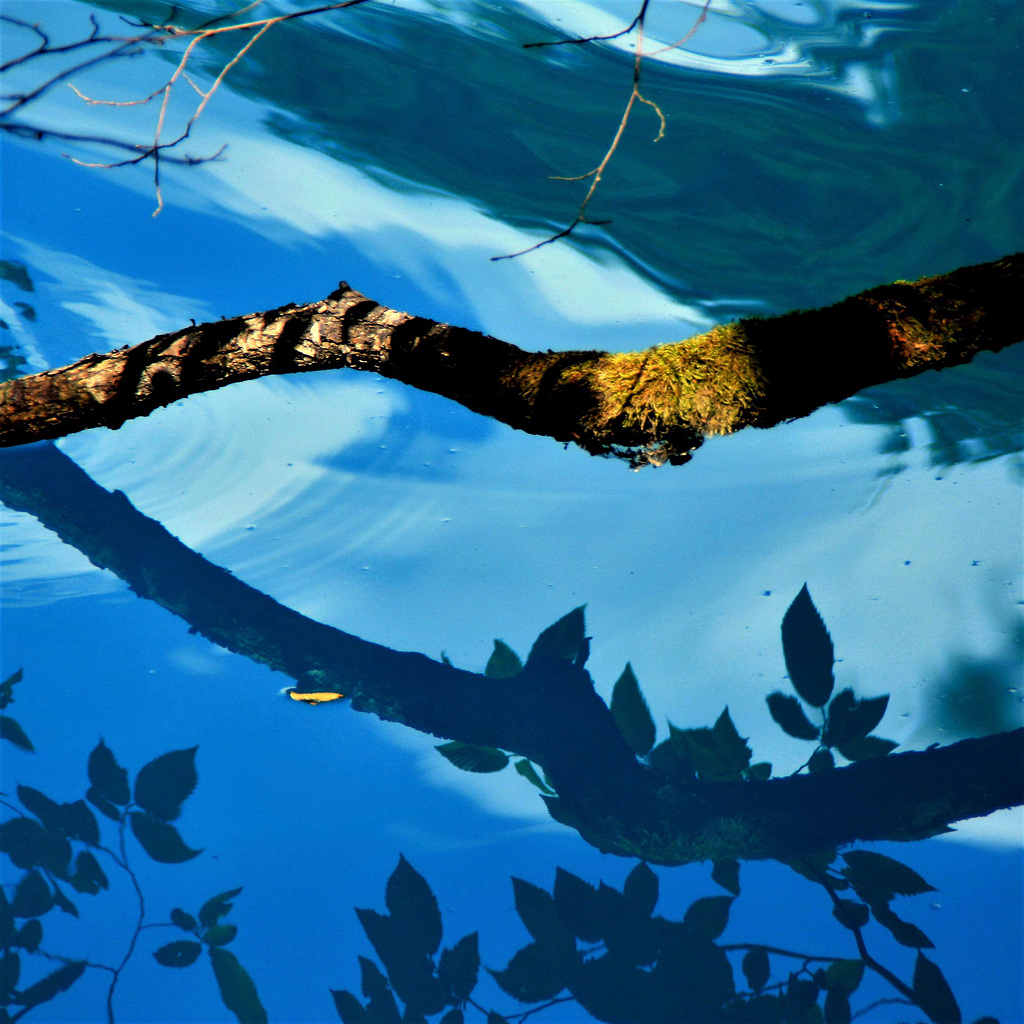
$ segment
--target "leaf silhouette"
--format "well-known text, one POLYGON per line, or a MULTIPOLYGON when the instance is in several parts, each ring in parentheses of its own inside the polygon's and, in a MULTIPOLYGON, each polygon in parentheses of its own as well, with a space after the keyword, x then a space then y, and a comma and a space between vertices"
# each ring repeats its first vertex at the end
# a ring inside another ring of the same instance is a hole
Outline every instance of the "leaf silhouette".
POLYGON ((14 918, 32 918, 41 916, 49 911, 54 905, 54 899, 50 888, 39 872, 33 869, 23 876, 16 889, 11 904, 11 913, 14 918))
POLYGON ((841 744, 837 744, 836 748, 843 757, 850 761, 855 762, 886 756, 900 745, 896 742, 876 736, 866 736, 861 738, 853 739, 841 744))
POLYGON ((914 997, 919 1006, 935 1024, 961 1024, 962 1015, 951 990, 938 966, 919 952, 916 960, 912 984, 914 997))
POLYGON ((517 654, 505 643, 498 639, 494 639, 494 648, 485 668, 484 675, 489 678, 498 679, 510 678, 520 674, 524 668, 517 654))
POLYGON ((210 947, 209 953, 214 973, 224 1005, 235 1015, 240 1024, 267 1024, 267 1014, 260 1001, 254 984, 248 974, 231 952, 218 947, 210 947))
POLYGON ((788 674, 799 696, 810 705, 820 708, 826 704, 834 687, 833 667, 834 651, 831 639, 823 621, 812 600, 805 584, 784 615, 781 628, 783 649, 788 674))
POLYGON ((387 882, 385 892, 385 903, 392 917, 394 926, 402 932, 408 946, 427 956, 433 955, 440 945, 442 936, 442 925, 439 907, 435 895, 426 880, 400 855, 399 863, 387 882))
POLYGON ((646 863, 641 862, 628 874, 623 887, 623 896, 632 909, 644 917, 648 917, 652 914, 657 903, 659 892, 659 881, 657 876, 646 863))
POLYGON ((24 1007, 33 1007, 53 999, 57 994, 70 988, 84 972, 86 965, 85 961, 74 961, 56 970, 28 988, 22 991, 17 998, 17 1002, 24 1007))
POLYGON ((849 994, 854 992, 859 986, 864 974, 865 964, 863 960, 843 959, 834 961, 826 968, 826 987, 831 991, 837 989, 849 994))
POLYGON ((438 972, 442 980, 448 984, 454 997, 460 1001, 467 1000, 477 983, 480 961, 478 946, 478 933, 474 932, 459 940, 451 949, 443 949, 439 961, 438 972))
POLYGON ((194 850, 186 846, 176 828, 140 812, 131 812, 129 817, 132 830, 136 838, 147 854, 154 860, 161 863, 180 863, 198 856, 203 850, 194 850))
POLYGON ((112 752, 101 739, 98 745, 90 754, 88 761, 88 774, 91 785, 97 796, 110 803, 122 806, 127 805, 130 799, 127 770, 119 766, 112 752))
POLYGON ((134 802, 153 817, 165 822, 174 821, 180 814, 182 802, 194 791, 197 781, 197 775, 194 765, 195 754, 198 748, 192 748, 168 752, 145 765, 137 775, 134 788, 134 802))
POLYGON ((584 606, 579 606, 551 625, 540 634, 534 644, 528 657, 528 662, 542 656, 573 662, 579 654, 585 639, 585 629, 584 606))
POLYGON ((685 927, 700 937, 712 941, 720 936, 727 926, 733 897, 715 896, 698 899, 691 904, 684 916, 683 923, 685 927))
POLYGON ((224 946, 230 943, 236 937, 238 929, 234 924, 218 924, 206 930, 203 936, 203 942, 210 946, 224 946))
POLYGON ((344 1024, 369 1024, 370 1019, 366 1010, 355 996, 349 990, 330 990, 338 1016, 344 1024))
POLYGON ((13 686, 22 680, 23 676, 23 669, 18 669, 0 683, 0 710, 5 709, 9 704, 13 702, 13 686))
POLYGON ((364 996, 369 1000, 366 1010, 366 1020, 381 1024, 400 1024, 401 1018, 396 1002, 385 977, 373 962, 363 957, 358 958, 361 974, 361 989, 364 996))
POLYGON ((15 746, 27 752, 33 752, 34 748, 31 742, 18 722, 9 716, 0 714, 0 739, 9 741, 15 746))
POLYGON ((153 953, 153 957, 163 966, 175 968, 184 968, 195 962, 202 950, 202 946, 199 942, 187 940, 179 940, 167 944, 161 947, 153 953))
POLYGON ((656 737, 656 727, 631 665, 628 663, 613 688, 611 707, 611 714, 619 730, 632 750, 639 756, 645 756, 653 748, 656 737))
MULTIPOLYGON (((199 911, 199 923, 206 929, 216 926, 221 917, 225 916, 233 907, 232 900, 241 893, 243 888, 239 887, 234 889, 223 892, 212 897, 203 904, 199 911)), ((196 926, 193 920, 192 927, 196 926)))
POLYGON ((553 998, 567 987, 573 966, 567 957, 553 956, 549 947, 543 947, 536 943, 530 943, 515 954, 505 970, 499 971, 488 970, 503 991, 521 1002, 527 1003, 538 1002, 553 998))
POLYGON ((596 888, 577 876, 560 867, 556 871, 553 896, 558 915, 575 936, 587 943, 594 943, 603 939, 606 920, 604 901, 596 888))
POLYGON ((575 948, 575 942, 570 931, 563 922, 559 914, 553 897, 541 888, 520 878, 512 877, 515 907, 523 923, 535 941, 545 948, 559 952, 575 948))
POLYGON ((887 695, 881 697, 862 700, 855 698, 852 689, 846 688, 838 693, 832 700, 828 708, 827 721, 821 741, 827 746, 834 746, 865 737, 878 725, 884 715, 889 699, 887 695))
POLYGON ((516 771, 544 793, 552 796, 556 795, 554 790, 542 780, 528 759, 520 759, 513 764, 516 771))
POLYGON ((840 855, 847 864, 841 873, 848 878, 858 893, 868 902, 889 902, 897 895, 913 896, 936 890, 913 869, 890 857, 873 851, 853 850, 840 855))
POLYGON ((747 951, 742 960, 742 970, 750 988, 755 992, 759 992, 770 978, 770 963, 767 951, 762 947, 757 946, 747 951))
POLYGON ((805 740, 814 740, 818 738, 820 729, 810 722, 798 700, 792 696, 777 691, 768 695, 766 699, 771 717, 787 734, 795 738, 805 740))
POLYGON ((193 932, 196 928, 198 923, 196 919, 191 915, 179 908, 173 908, 170 915, 172 923, 183 930, 189 932, 193 932))
POLYGON ((735 896, 740 895, 739 872, 740 865, 737 859, 721 859, 713 862, 712 879, 717 883, 735 896))
POLYGON ((0 851, 7 854, 16 867, 27 869, 38 865, 62 877, 72 855, 72 849, 66 838, 43 828, 38 822, 26 817, 19 817, 0 823, 0 851))
POLYGON ((456 767, 466 771, 478 773, 489 773, 499 771, 508 766, 509 758, 505 753, 495 748, 464 743, 457 741, 451 741, 439 745, 435 748, 456 767))

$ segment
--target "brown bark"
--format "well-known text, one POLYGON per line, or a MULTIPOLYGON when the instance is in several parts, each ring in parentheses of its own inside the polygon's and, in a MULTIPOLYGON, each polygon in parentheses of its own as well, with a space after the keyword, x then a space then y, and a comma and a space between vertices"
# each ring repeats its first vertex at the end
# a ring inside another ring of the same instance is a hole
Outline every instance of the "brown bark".
POLYGON ((944 830, 949 823, 1024 802, 1024 730, 956 743, 944 748, 898 754, 818 774, 754 781, 678 785, 633 756, 585 670, 554 658, 536 658, 512 679, 492 679, 431 660, 421 654, 394 651, 302 616, 208 562, 135 509, 121 492, 108 493, 51 444, 0 453, 0 496, 10 507, 27 511, 98 565, 116 572, 135 593, 159 603, 217 644, 291 676, 306 691, 332 690, 350 696, 353 708, 444 738, 515 751, 542 765, 559 794, 548 802, 550 813, 602 850, 668 865, 708 859, 793 858, 858 840, 911 839, 944 830))
POLYGON ((385 308, 344 285, 324 300, 193 327, 108 354, 94 354, 68 366, 0 384, 0 446, 12 446, 100 426, 115 427, 189 395, 260 376, 344 367, 372 371, 439 394, 524 431, 574 442, 591 453, 618 455, 636 464, 686 461, 705 435, 731 432, 745 426, 767 427, 847 397, 870 385, 968 361, 980 350, 998 350, 1024 338, 1019 298, 1024 291, 1024 253, 934 277, 880 286, 823 309, 738 321, 684 341, 621 354, 586 351, 529 353, 492 337, 385 308))

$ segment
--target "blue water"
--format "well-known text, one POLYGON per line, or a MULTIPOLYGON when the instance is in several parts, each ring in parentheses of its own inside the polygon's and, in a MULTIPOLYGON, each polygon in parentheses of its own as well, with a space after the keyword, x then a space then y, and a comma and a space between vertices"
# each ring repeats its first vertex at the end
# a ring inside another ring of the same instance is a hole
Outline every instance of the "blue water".
MULTIPOLYGON (((630 349, 680 338, 735 316, 826 304, 873 284, 948 270, 1024 249, 1021 11, 1014 3, 717 2, 687 45, 645 63, 643 89, 668 118, 664 140, 650 110, 637 110, 590 213, 612 221, 516 260, 490 260, 536 243, 572 220, 584 186, 551 180, 593 168, 609 144, 631 84, 629 43, 522 50, 524 41, 615 31, 635 14, 632 3, 374 4, 275 27, 236 68, 197 123, 189 153, 227 152, 217 163, 164 170, 165 209, 156 218, 151 169, 86 170, 61 154, 97 160, 94 149, 3 140, 3 259, 23 262, 36 290, 3 280, 4 343, 36 371, 185 325, 323 297, 343 278, 382 304, 482 331, 528 348, 630 349)), ((256 381, 190 399, 114 431, 94 430, 60 441, 62 452, 203 556, 300 613, 377 643, 482 671, 497 636, 524 656, 541 629, 584 602, 596 688, 605 699, 630 660, 659 728, 710 726, 727 704, 742 737, 782 775, 797 769, 809 751, 771 722, 763 698, 788 684, 778 633, 783 614, 805 581, 835 641, 837 685, 891 698, 878 733, 912 749, 1021 725, 1021 346, 960 368, 874 389, 790 425, 708 441, 688 466, 636 472, 495 423, 404 385, 348 371, 256 381)), ((278 692, 292 681, 211 644, 21 512, 3 512, 3 678, 24 669, 10 709, 38 752, 0 745, 3 792, 27 784, 62 802, 83 797, 88 755, 101 737, 132 774, 159 754, 197 745, 198 785, 177 825, 198 859, 166 866, 130 850, 152 922, 239 885, 232 950, 252 977, 271 1021, 337 1020, 329 989, 361 990, 357 957, 374 957, 353 907, 384 909, 385 884, 402 855, 427 879, 440 904, 445 946, 479 929, 482 964, 497 971, 529 938, 515 911, 511 875, 551 890, 557 866, 619 888, 637 862, 602 854, 549 817, 533 786, 510 769, 489 776, 461 772, 434 751, 437 739, 334 703, 304 708, 278 692)), ((929 842, 872 846, 914 868, 939 891, 897 899, 893 909, 925 931, 966 1020, 1023 1021, 1021 817, 1006 811, 929 842)), ((761 943, 816 955, 857 957, 853 937, 834 920, 826 893, 783 865, 746 863, 723 943, 761 943)), ((178 972, 155 964, 151 952, 185 933, 146 929, 115 993, 118 1021, 230 1021, 206 960, 178 972)), ((65 957, 118 962, 135 925, 128 879, 111 870, 112 892, 75 896, 82 918, 47 913, 44 949, 65 957)), ((145 140, 153 125, 151 108, 101 108, 57 89, 31 111, 39 122, 145 140)), ((82 90, 117 100, 146 93, 174 67, 167 52, 97 69, 82 90)), ((31 1011, 30 1021, 103 1021, 109 975, 92 968, 67 992, 31 1011)), ((695 898, 725 894, 706 864, 661 869, 658 913, 678 921, 695 898)), ((8 0, 5 12, 72 39, 88 25, 86 4, 8 0)), ((898 1021, 921 1017, 875 977, 852 997, 859 1020, 898 1021)), ((874 924, 865 933, 872 955, 909 984, 915 955, 874 924)), ((683 36, 700 8, 654 2, 648 44, 683 36)), ((475 1000, 512 1018, 527 1011, 483 974, 475 1000)), ((194 72, 206 83, 231 54, 228 36, 205 49, 194 72)), ((163 6, 117 2, 101 11, 159 17, 163 6)), ((55 965, 24 955, 22 989, 55 965)), ((571 1001, 534 1019, 591 1020, 571 1001)), ((4 860, 4 893, 21 876, 4 860)), ((773 981, 800 966, 778 958, 773 981)))

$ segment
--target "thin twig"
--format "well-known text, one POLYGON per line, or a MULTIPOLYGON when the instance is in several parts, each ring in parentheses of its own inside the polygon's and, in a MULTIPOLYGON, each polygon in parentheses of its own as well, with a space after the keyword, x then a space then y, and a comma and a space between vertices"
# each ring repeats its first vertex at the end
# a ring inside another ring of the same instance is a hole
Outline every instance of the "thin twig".
MULTIPOLYGON (((579 181, 591 179, 591 183, 579 207, 575 218, 567 227, 537 243, 514 253, 491 257, 491 261, 510 259, 527 254, 568 236, 581 224, 603 225, 611 222, 607 220, 589 220, 586 211, 602 180, 605 172, 623 137, 635 104, 639 102, 651 108, 659 118, 659 130, 653 141, 658 142, 664 137, 667 125, 665 116, 658 104, 642 95, 640 87, 642 62, 646 55, 643 50, 645 23, 650 0, 643 0, 639 12, 628 27, 612 35, 570 39, 561 42, 574 44, 613 39, 637 30, 637 43, 634 57, 632 88, 613 139, 602 160, 593 170, 577 176, 552 176, 552 180, 579 181)), ((705 19, 712 0, 705 0, 700 15, 690 30, 679 41, 653 52, 659 54, 679 46, 691 38, 705 19)), ((557 42, 528 44, 524 46, 558 45, 557 42)))

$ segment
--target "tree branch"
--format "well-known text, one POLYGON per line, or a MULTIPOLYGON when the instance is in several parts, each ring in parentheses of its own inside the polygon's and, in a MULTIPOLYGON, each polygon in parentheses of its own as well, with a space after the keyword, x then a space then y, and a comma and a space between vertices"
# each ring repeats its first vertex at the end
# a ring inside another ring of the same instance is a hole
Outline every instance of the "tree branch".
POLYGON ((372 371, 442 395, 524 431, 575 443, 592 454, 615 455, 636 465, 686 462, 705 436, 732 432, 746 426, 768 427, 845 398, 866 387, 965 362, 982 350, 998 351, 1024 337, 1019 295, 1024 294, 1024 253, 939 276, 881 286, 822 309, 737 321, 683 341, 620 355, 595 351, 527 352, 492 337, 389 309, 343 285, 324 300, 192 327, 107 354, 93 354, 73 364, 0 384, 0 447, 54 438, 97 426, 112 428, 192 394, 267 375, 346 367, 372 371))
POLYGON ((352 708, 444 738, 516 751, 542 766, 559 794, 545 799, 551 814, 601 850, 667 865, 710 859, 790 859, 860 840, 909 840, 947 830, 948 823, 1024 803, 1024 730, 959 742, 947 747, 888 756, 817 774, 758 781, 678 785, 633 756, 586 670, 555 658, 530 658, 524 671, 511 679, 493 679, 434 661, 421 654, 394 651, 302 616, 202 558, 133 507, 121 492, 106 492, 53 445, 43 444, 0 453, 0 496, 8 506, 28 512, 101 567, 114 571, 140 596, 157 602, 215 643, 290 676, 306 691, 331 690, 351 696, 352 708))

